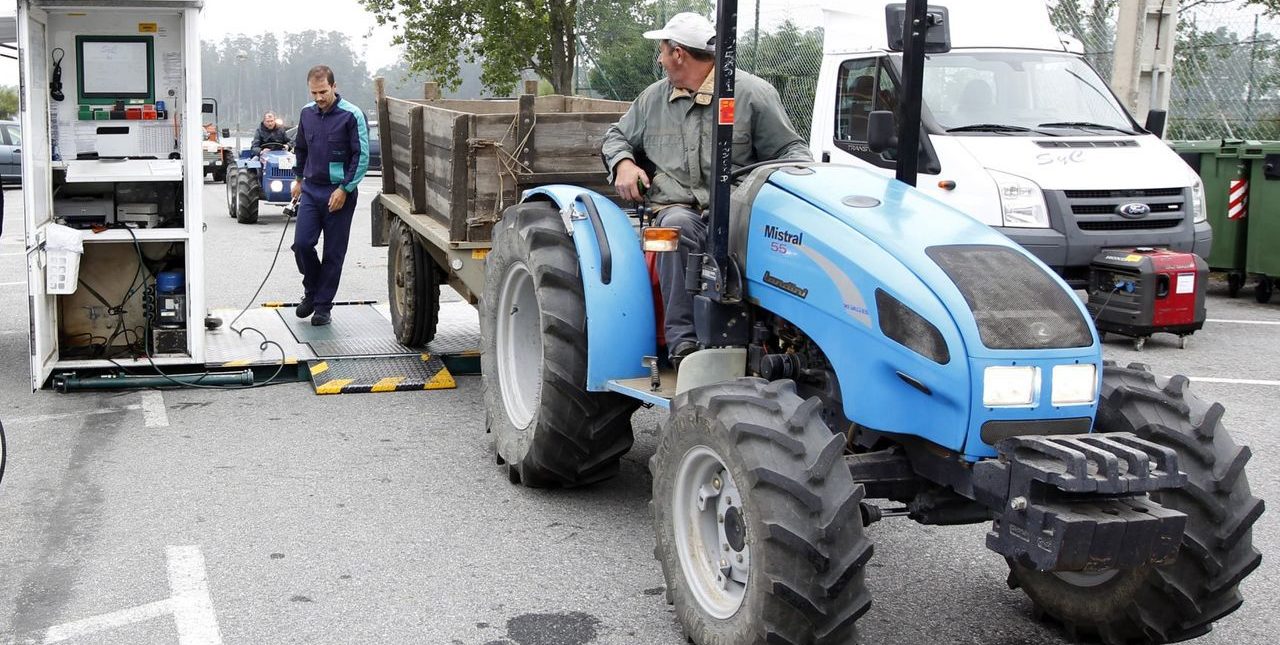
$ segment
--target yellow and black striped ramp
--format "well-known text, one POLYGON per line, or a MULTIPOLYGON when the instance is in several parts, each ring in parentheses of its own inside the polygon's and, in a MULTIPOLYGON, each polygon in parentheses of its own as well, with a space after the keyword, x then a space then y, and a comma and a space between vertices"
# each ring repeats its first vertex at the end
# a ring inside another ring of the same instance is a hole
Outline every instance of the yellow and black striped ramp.
POLYGON ((442 360, 434 355, 423 354, 414 356, 332 358, 310 364, 311 381, 316 394, 333 394, 408 391, 456 388, 456 382, 442 360))

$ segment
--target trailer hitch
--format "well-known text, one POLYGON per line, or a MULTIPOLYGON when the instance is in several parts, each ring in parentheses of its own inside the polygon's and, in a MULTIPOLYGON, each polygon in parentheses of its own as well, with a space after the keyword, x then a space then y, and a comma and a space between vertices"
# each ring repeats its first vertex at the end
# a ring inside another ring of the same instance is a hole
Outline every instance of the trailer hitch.
POLYGON ((1149 498, 1149 492, 1184 487, 1188 477, 1178 469, 1176 453, 1172 449, 1141 439, 1130 433, 1108 433, 1102 434, 1010 437, 997 443, 998 457, 974 465, 974 498, 997 512, 987 539, 987 547, 1028 567, 1043 571, 1093 571, 1171 563, 1176 557, 1188 519, 1184 514, 1161 506, 1149 498))

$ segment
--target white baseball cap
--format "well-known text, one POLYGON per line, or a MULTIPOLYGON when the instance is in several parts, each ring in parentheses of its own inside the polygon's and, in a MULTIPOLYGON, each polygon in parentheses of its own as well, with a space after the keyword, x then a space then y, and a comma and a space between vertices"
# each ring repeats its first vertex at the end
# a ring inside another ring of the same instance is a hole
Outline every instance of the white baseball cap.
POLYGON ((711 22, 701 15, 690 12, 681 12, 672 17, 662 29, 649 31, 643 34, 644 38, 658 40, 669 40, 690 49, 704 51, 714 51, 715 47, 712 42, 717 33, 711 22))

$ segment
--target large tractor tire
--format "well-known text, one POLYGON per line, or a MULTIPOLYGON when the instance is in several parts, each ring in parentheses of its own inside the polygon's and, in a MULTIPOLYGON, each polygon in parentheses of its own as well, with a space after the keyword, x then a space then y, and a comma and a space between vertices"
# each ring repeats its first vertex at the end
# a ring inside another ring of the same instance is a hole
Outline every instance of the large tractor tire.
POLYGON ((233 167, 228 169, 228 177, 226 183, 227 206, 229 215, 232 219, 237 217, 237 187, 240 174, 238 168, 233 167))
POLYGON ((236 220, 242 224, 253 224, 258 221, 259 209, 259 204, 261 197, 261 184, 256 172, 252 170, 242 170, 239 174, 236 184, 236 220))
POLYGON ((634 443, 630 418, 639 401, 613 393, 586 391, 588 344, 584 294, 575 247, 553 203, 535 202, 510 206, 494 229, 493 247, 486 260, 485 285, 481 301, 482 367, 488 428, 493 434, 498 463, 507 465, 510 481, 534 487, 571 487, 595 483, 616 475, 620 459, 634 443))
POLYGON ((1188 391, 1186 377, 1157 378, 1141 363, 1122 368, 1108 362, 1104 370, 1096 430, 1100 432, 1129 432, 1177 451, 1179 468, 1188 475, 1187 487, 1152 493, 1151 500, 1189 516, 1178 559, 1170 565, 1095 572, 1036 572, 1011 562, 1010 587, 1021 587, 1034 602, 1038 612, 1061 623, 1069 633, 1095 636, 1109 645, 1137 642, 1175 642, 1194 638, 1210 631, 1213 622, 1233 612, 1243 603, 1238 584, 1258 566, 1262 557, 1252 544, 1251 528, 1264 509, 1263 501, 1251 495, 1244 469, 1252 453, 1248 447, 1236 444, 1221 423, 1224 408, 1219 404, 1207 404, 1188 391))
POLYGON ((396 219, 391 228, 388 249, 388 290, 392 323, 396 339, 402 344, 411 347, 423 347, 435 337, 438 322, 440 289, 439 270, 430 255, 416 238, 415 234, 402 220, 396 219))
POLYGON ((860 506, 865 490, 854 482, 843 458, 846 439, 823 424, 819 399, 801 400, 792 382, 747 378, 699 388, 677 396, 651 463, 656 550, 666 581, 667 595, 689 640, 698 644, 754 644, 832 645, 858 642, 855 621, 869 609, 871 600, 863 578, 873 545, 864 535, 860 506))

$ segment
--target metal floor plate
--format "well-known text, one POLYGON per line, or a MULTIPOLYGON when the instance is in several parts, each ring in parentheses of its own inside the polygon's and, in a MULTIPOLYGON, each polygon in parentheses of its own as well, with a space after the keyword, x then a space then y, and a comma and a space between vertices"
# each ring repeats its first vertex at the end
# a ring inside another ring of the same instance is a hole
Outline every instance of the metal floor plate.
POLYGON ((259 349, 264 338, 279 344, 285 350, 286 364, 294 364, 315 358, 315 353, 308 345, 298 342, 275 310, 262 307, 254 307, 245 311, 235 323, 236 328, 244 331, 240 335, 228 327, 239 313, 239 309, 212 309, 211 314, 223 320, 223 325, 218 329, 206 331, 206 368, 250 367, 272 365, 279 365, 281 351, 274 345, 259 349), (260 331, 261 335, 254 333, 254 329, 260 331))
POLYGON ((439 357, 427 354, 411 356, 339 358, 320 360, 310 366, 311 380, 316 394, 338 394, 443 389, 456 388, 456 382, 439 357))

